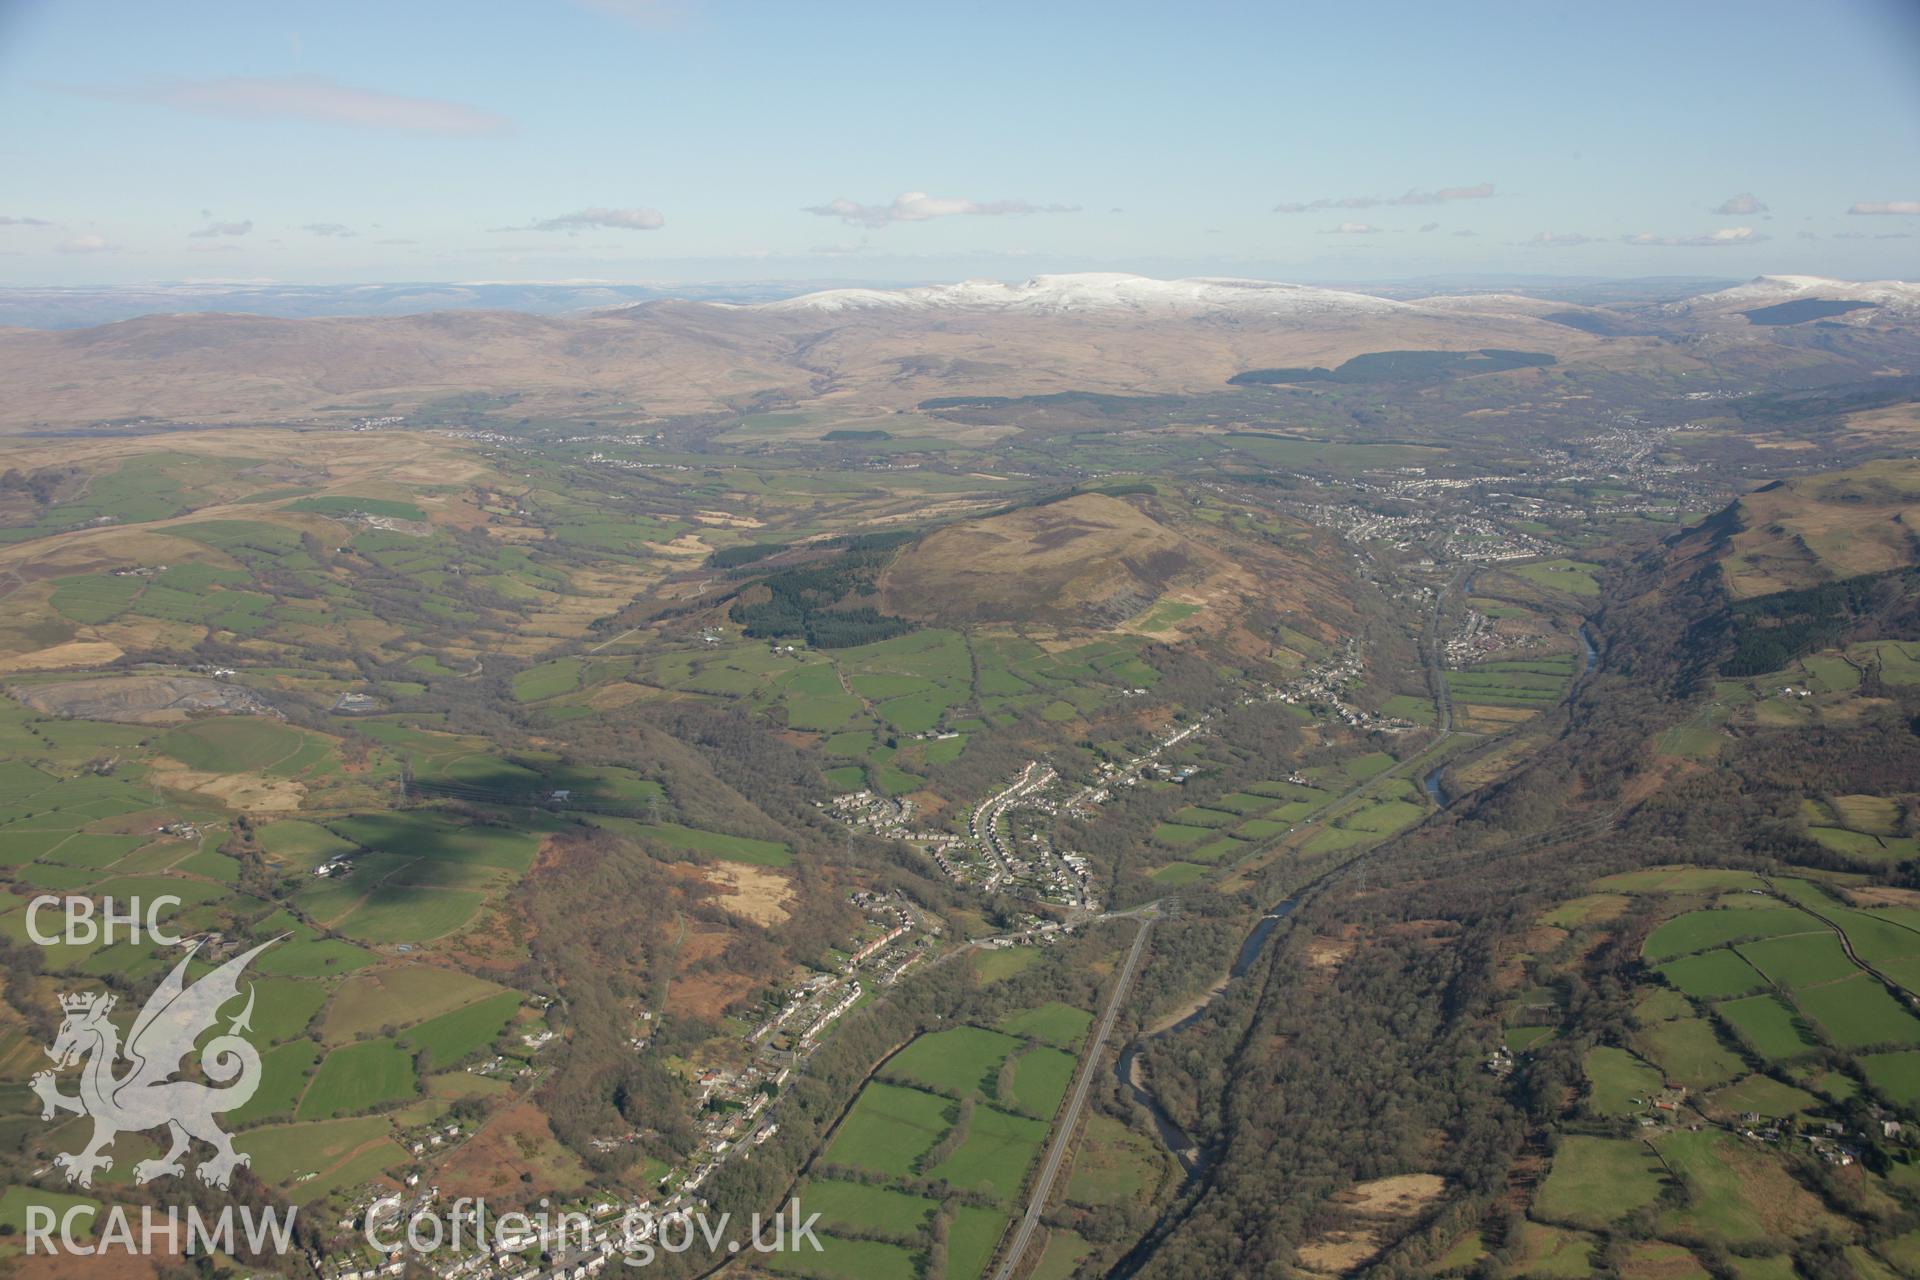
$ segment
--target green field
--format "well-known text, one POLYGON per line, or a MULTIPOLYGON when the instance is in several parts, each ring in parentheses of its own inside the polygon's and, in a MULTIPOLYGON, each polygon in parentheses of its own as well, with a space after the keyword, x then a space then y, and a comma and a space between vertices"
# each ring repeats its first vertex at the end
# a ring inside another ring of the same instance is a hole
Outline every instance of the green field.
POLYGON ((1660 966, 1657 971, 1677 989, 1695 998, 1712 999, 1744 995, 1767 986, 1766 979, 1735 951, 1723 948, 1679 959, 1660 966))
POLYGON ((1758 1244, 1798 1238, 1823 1228, 1832 1229, 1841 1225, 1775 1161, 1732 1134, 1709 1128, 1698 1131, 1672 1130, 1655 1139, 1655 1145, 1688 1191, 1683 1207, 1667 1218, 1673 1228, 1729 1245, 1758 1244))
POLYGON ((1802 989, 1792 993, 1795 1004, 1838 1048, 1853 1049, 1877 1045, 1920 1045, 1920 1022, 1900 1006, 1881 983, 1864 972, 1838 982, 1802 989))
POLYGON ((1824 1104, 1810 1093, 1764 1075, 1756 1074, 1711 1093, 1709 1099, 1715 1108, 1730 1114, 1755 1113, 1767 1119, 1778 1119, 1818 1110, 1824 1104))
POLYGON ((976 1107, 968 1134, 957 1150, 929 1172, 933 1177, 945 1179, 957 1186, 1011 1200, 1020 1190, 1026 1171, 1048 1133, 1049 1123, 1001 1111, 992 1107, 976 1107))
POLYGON ((1757 1053, 1772 1060, 1784 1060, 1796 1057, 1816 1047, 1816 1042, 1803 1031, 1794 1012, 1773 995, 1768 994, 1717 1004, 1715 1009, 1757 1053))
POLYGON ((501 993, 501 986, 453 969, 410 963, 357 976, 339 986, 322 1025, 322 1035, 329 1044, 344 1043, 387 1027, 404 1027, 501 993))
POLYGON ((1008 1016, 1000 1025, 1001 1030, 1013 1035, 1036 1038, 1057 1047, 1074 1048, 1094 1021, 1092 1013, 1061 1003, 1053 1002, 1008 1016))
POLYGON ((1851 975, 1857 968, 1846 955, 1838 939, 1828 931, 1815 934, 1799 934, 1740 945, 1739 952, 1756 968, 1775 984, 1791 988, 1836 980, 1851 975))
POLYGON ((1667 1079, 1674 1080, 1696 1089, 1706 1089, 1730 1080, 1742 1073, 1743 1068, 1739 1058, 1720 1044, 1710 1023, 1701 1018, 1687 1017, 1658 1023, 1641 1031, 1639 1041, 1644 1055, 1659 1066, 1667 1079))
POLYGON ((1920 1101, 1920 1050, 1904 1050, 1887 1053, 1863 1055, 1859 1060, 1868 1082, 1897 1103, 1910 1108, 1920 1101))
POLYGON ((1588 1107, 1599 1115, 1614 1116, 1628 1115, 1643 1110, 1664 1079, 1658 1070, 1630 1052, 1613 1046, 1601 1046, 1589 1051, 1584 1067, 1590 1084, 1588 1107))
POLYGON ((828 1228, 877 1233, 905 1238, 931 1220, 938 1207, 936 1202, 910 1193, 865 1183, 825 1179, 807 1181, 796 1194, 807 1213, 819 1212, 828 1228))
POLYGON ((229 716, 197 721, 170 731, 158 740, 157 749, 195 770, 216 773, 262 772, 292 755, 307 741, 301 732, 274 720, 248 716, 229 716))
POLYGON ((963 1026, 922 1035, 890 1060, 885 1070, 888 1077, 913 1083, 941 1093, 984 1101, 994 1097, 996 1080, 1003 1060, 1021 1044, 1015 1037, 977 1027, 963 1026))
POLYGON ((946 1275, 952 1280, 980 1280, 1008 1224, 1008 1214, 999 1209, 963 1204, 957 1207, 948 1234, 946 1275))
POLYGON ((955 1104, 945 1098, 916 1089, 874 1081, 864 1088, 824 1153, 825 1161, 903 1178, 911 1176, 919 1159, 928 1152, 951 1127, 955 1104))
POLYGON ((422 1022, 399 1036, 401 1047, 428 1052, 433 1067, 442 1068, 457 1064, 493 1041, 521 1007, 522 998, 518 992, 508 991, 465 1007, 422 1022))
POLYGON ((417 1088, 411 1056, 389 1041, 370 1041, 330 1051, 300 1101, 297 1114, 301 1120, 323 1119, 365 1111, 380 1105, 413 1097, 417 1088))
POLYGON ((1569 1135, 1561 1139, 1555 1151, 1549 1175, 1540 1188, 1533 1211, 1545 1221, 1579 1227, 1601 1228, 1652 1202, 1659 1194, 1666 1175, 1659 1159, 1641 1140, 1604 1138, 1569 1135))
POLYGON ((779 1274, 819 1278, 823 1280, 915 1280, 923 1274, 918 1254, 901 1246, 879 1241, 847 1238, 824 1232, 815 1232, 822 1249, 817 1252, 810 1247, 784 1250, 767 1256, 767 1265, 779 1274))
POLYGON ((514 698, 523 702, 539 701, 578 689, 584 666, 583 660, 576 658, 563 658, 538 665, 516 673, 511 681, 514 698))
POLYGON ((1600 565, 1562 558, 1511 567, 1506 570, 1534 584, 1584 597, 1598 595, 1600 588, 1597 575, 1602 571, 1600 565))
POLYGON ((1021 1056, 1016 1063, 1013 1085, 1013 1101, 1020 1111, 1032 1116, 1052 1119, 1073 1079, 1078 1063, 1073 1055, 1054 1048, 1037 1047, 1021 1056))
POLYGON ((1784 905, 1744 909, 1723 909, 1698 911, 1679 916, 1659 926, 1647 938, 1642 954, 1649 961, 1659 962, 1729 943, 1821 930, 1825 927, 1804 912, 1784 905))

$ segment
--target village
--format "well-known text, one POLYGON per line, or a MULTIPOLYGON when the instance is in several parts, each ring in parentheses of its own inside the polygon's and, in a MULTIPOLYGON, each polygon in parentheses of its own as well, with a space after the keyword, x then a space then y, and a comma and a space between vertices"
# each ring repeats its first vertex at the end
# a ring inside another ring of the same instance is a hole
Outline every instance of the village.
MULTIPOLYGON (((747 1159, 779 1129, 771 1113, 784 1086, 819 1047, 836 1023, 862 1001, 893 985, 934 953, 941 926, 898 895, 866 891, 850 894, 850 902, 870 916, 872 936, 853 942, 836 968, 809 975, 786 990, 743 1038, 744 1063, 697 1067, 690 1081, 699 1111, 700 1145, 658 1179, 654 1195, 623 1201, 608 1199, 554 1207, 545 1223, 481 1248, 469 1237, 463 1250, 450 1244, 421 1256, 403 1249, 383 1257, 364 1245, 370 1230, 384 1237, 404 1233, 383 1228, 437 1212, 441 1189, 418 1170, 408 1176, 403 1197, 371 1185, 340 1227, 353 1233, 354 1247, 314 1263, 322 1280, 373 1280, 404 1275, 416 1263, 446 1280, 536 1280, 590 1276, 658 1230, 706 1206, 700 1190, 729 1159, 747 1159), (590 1226, 583 1236, 573 1229, 580 1221, 580 1214, 590 1226)), ((412 1137, 415 1156, 427 1159, 465 1135, 456 1125, 412 1137)), ((594 1145, 609 1149, 639 1140, 640 1133, 620 1133, 597 1138, 594 1145)), ((636 1054, 645 1050, 650 1038, 642 1032, 628 1040, 636 1054)), ((1017 941, 1041 941, 1037 919, 1017 941)), ((550 1031, 528 1043, 535 1052, 552 1037, 550 1031)), ((484 1061, 473 1070, 492 1074, 497 1060, 484 1061)), ((524 1067, 514 1074, 533 1078, 538 1073, 524 1067)))

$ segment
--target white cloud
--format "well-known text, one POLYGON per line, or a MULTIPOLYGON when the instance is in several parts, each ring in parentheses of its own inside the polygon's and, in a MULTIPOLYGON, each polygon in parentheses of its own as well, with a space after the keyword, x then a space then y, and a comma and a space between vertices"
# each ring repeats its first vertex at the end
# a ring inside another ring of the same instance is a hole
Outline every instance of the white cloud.
POLYGON ((288 119, 365 129, 461 137, 499 136, 512 132, 512 123, 503 116, 461 103, 344 85, 322 76, 297 75, 273 77, 236 77, 200 80, 176 80, 138 90, 105 90, 77 88, 72 91, 98 97, 132 99, 203 116, 243 120, 288 119))
POLYGON ((550 231, 576 231, 594 228, 653 231, 665 227, 665 218, 658 210, 647 207, 616 208, 590 207, 573 213, 535 221, 526 226, 492 228, 494 232, 550 231))
POLYGON ((897 222, 919 222, 947 216, 1016 216, 1040 213, 1080 213, 1080 206, 1061 204, 1037 205, 1025 200, 1001 200, 981 202, 960 198, 934 197, 924 192, 906 192, 898 196, 888 205, 863 204, 844 197, 837 198, 825 205, 807 206, 802 211, 820 216, 837 217, 847 224, 878 228, 897 222))
POLYGON ((352 238, 357 234, 353 229, 345 224, 330 222, 316 222, 301 225, 301 229, 317 236, 339 238, 352 238))
POLYGON ((241 246, 228 242, 199 244, 188 246, 188 252, 205 253, 238 252, 241 246))
POLYGON ((1431 191, 1410 190, 1401 196, 1388 201, 1391 205, 1424 205, 1437 204, 1464 199, 1484 199, 1494 197, 1494 184, 1483 182, 1475 185, 1450 187, 1431 191))
POLYGON ((1729 216, 1748 216, 1766 211, 1768 207, 1750 192, 1733 195, 1708 211, 1713 214, 1729 216))
POLYGON ((372 242, 377 245, 386 246, 410 246, 418 244, 417 240, 405 238, 386 238, 372 242))
POLYGON ((1452 232, 1451 234, 1456 237, 1476 237, 1480 234, 1476 231, 1468 229, 1460 229, 1452 232))
POLYGON ((1366 235, 1379 234, 1383 229, 1369 223, 1350 221, 1345 221, 1332 228, 1323 229, 1319 234, 1346 235, 1366 235))
POLYGON ((1310 211, 1345 209, 1363 209, 1386 205, 1397 206, 1441 204, 1456 200, 1491 198, 1495 193, 1494 183, 1481 183, 1470 186, 1457 186, 1424 191, 1412 189, 1397 197, 1351 196, 1318 199, 1308 202, 1287 202, 1275 205, 1272 211, 1278 213, 1298 213, 1310 211))
POLYGON ((189 238, 204 239, 208 238, 245 236, 253 230, 254 224, 251 220, 229 222, 210 222, 199 230, 188 233, 189 238))
POLYGON ((1546 248, 1579 246, 1597 242, 1598 238, 1579 233, 1561 233, 1541 231, 1526 241, 1520 243, 1528 247, 1539 247, 1546 248))
POLYGON ((34 217, 20 216, 0 216, 0 226, 24 226, 43 227, 53 225, 46 220, 34 217))
POLYGON ((1886 202, 1857 202, 1846 211, 1852 215, 1893 215, 1920 216, 1920 201, 1890 201, 1886 202))
POLYGON ((1419 229, 1420 232, 1427 233, 1435 231, 1440 228, 1440 222, 1434 221, 1422 225, 1419 229))
POLYGON ((86 254, 116 251, 118 247, 102 236, 89 234, 70 238, 55 245, 55 251, 66 254, 86 254))
POLYGON ((1715 230, 1709 233, 1683 236, 1660 236, 1645 232, 1622 237, 1622 242, 1630 245, 1676 247, 1720 247, 1760 243, 1771 238, 1748 227, 1742 226, 1715 230))

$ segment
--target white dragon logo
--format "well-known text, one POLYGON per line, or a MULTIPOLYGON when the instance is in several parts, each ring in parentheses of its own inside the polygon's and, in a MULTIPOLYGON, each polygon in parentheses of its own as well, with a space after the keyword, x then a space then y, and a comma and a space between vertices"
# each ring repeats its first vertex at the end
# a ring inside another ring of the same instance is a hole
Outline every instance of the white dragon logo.
POLYGON ((55 1156, 70 1182, 88 1188, 96 1170, 111 1170, 112 1158, 104 1152, 120 1133, 167 1127, 173 1146, 162 1158, 139 1161, 134 1170, 137 1183, 185 1172, 181 1159, 195 1138, 214 1147, 216 1154, 196 1167, 201 1180, 216 1188, 228 1188, 235 1167, 250 1164, 213 1117, 240 1107, 253 1096, 263 1076, 259 1054, 239 1033, 248 1029, 254 1001, 250 985, 245 1009, 199 1051, 203 1074, 217 1086, 176 1077, 200 1036, 217 1022, 220 1009, 239 994, 240 973, 271 940, 233 958, 188 987, 184 974, 199 944, 194 944, 158 987, 132 1023, 124 1049, 131 1068, 117 1078, 112 1071, 122 1052, 117 1028, 107 1018, 118 997, 97 992, 61 996, 64 1019, 53 1045, 46 1051, 57 1067, 37 1073, 30 1084, 43 1103, 43 1120, 65 1111, 90 1116, 96 1127, 84 1151, 55 1156), (55 1072, 83 1061, 77 1097, 58 1093, 55 1072))

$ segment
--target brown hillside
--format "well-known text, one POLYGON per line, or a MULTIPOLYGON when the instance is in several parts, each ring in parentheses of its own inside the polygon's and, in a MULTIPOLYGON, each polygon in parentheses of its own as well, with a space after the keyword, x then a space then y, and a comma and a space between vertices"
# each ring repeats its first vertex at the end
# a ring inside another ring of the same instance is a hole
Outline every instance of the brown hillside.
POLYGON ((1834 473, 1798 478, 1765 487, 1740 499, 1728 516, 1710 522, 1683 547, 1683 554, 1717 553, 1729 594, 1744 598, 1920 563, 1920 460, 1888 460, 1834 473))
POLYGON ((1225 631, 1255 606, 1346 615, 1337 578, 1305 553, 1236 543, 1230 552, 1211 543, 1221 535, 1212 528, 1189 533, 1163 522, 1134 501, 1087 493, 1057 502, 958 524, 937 531, 896 559, 880 580, 885 609, 912 617, 953 624, 1034 623, 1070 629, 1115 628, 1168 594, 1204 606, 1198 621, 1207 631, 1225 631))

